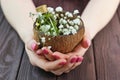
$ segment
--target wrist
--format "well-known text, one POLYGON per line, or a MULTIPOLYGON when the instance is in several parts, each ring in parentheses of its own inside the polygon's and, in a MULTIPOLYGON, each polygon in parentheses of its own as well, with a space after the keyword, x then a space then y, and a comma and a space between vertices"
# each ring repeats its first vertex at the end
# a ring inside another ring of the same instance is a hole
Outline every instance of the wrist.
POLYGON ((16 30, 24 43, 26 43, 32 39, 33 39, 33 30, 29 28, 28 30, 27 27, 23 29, 21 30, 22 29, 18 29, 16 30))

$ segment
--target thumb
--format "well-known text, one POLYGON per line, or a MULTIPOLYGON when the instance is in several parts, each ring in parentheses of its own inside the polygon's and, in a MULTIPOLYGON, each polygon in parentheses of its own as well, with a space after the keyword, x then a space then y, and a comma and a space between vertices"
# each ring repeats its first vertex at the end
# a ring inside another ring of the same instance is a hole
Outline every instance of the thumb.
POLYGON ((36 51, 39 47, 39 43, 38 43, 34 40, 30 40, 27 44, 27 48, 32 51, 36 51))
POLYGON ((84 48, 88 48, 90 45, 91 44, 91 40, 85 36, 84 36, 83 40, 81 42, 81 46, 84 48))

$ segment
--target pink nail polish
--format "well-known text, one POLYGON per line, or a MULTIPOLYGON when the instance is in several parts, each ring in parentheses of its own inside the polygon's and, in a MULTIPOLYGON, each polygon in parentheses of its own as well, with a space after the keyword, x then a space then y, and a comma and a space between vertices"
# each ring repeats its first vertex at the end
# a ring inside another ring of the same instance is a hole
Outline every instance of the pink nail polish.
POLYGON ((76 61, 77 62, 82 62, 83 61, 83 57, 78 57, 76 61))
POLYGON ((60 62, 59 65, 65 65, 67 63, 65 62, 60 62))
POLYGON ((43 49, 43 54, 48 54, 49 52, 45 49, 43 49))
POLYGON ((33 51, 37 50, 38 49, 38 45, 34 43, 33 42, 32 46, 31 46, 33 51))
POLYGON ((37 55, 41 55, 41 50, 37 50, 36 53, 37 55))
POLYGON ((72 58, 70 61, 70 63, 75 63, 77 58, 72 58))

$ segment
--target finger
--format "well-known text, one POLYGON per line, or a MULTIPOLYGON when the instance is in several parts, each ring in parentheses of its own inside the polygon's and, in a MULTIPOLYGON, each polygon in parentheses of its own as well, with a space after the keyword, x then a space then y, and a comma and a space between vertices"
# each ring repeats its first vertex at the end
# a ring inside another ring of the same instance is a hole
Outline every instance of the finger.
POLYGON ((75 63, 77 59, 77 56, 75 56, 71 57, 68 61, 68 62, 65 66, 61 68, 56 70, 52 70, 51 72, 62 74, 63 73, 66 71, 70 70, 75 63))
POLYGON ((88 48, 90 46, 91 42, 91 40, 86 37, 85 36, 81 42, 81 46, 84 48, 88 48))
POLYGON ((51 73, 52 73, 59 76, 60 75, 64 73, 62 72, 51 71, 51 73))
POLYGON ((82 63, 83 59, 85 59, 81 56, 78 56, 77 61, 76 59, 76 63, 71 69, 71 70, 75 68, 82 63))
POLYGON ((76 62, 77 63, 78 62, 82 62, 84 58, 82 56, 78 56, 76 62))
POLYGON ((79 62, 77 63, 70 69, 64 72, 64 73, 68 73, 72 70, 74 69, 82 63, 83 62, 79 62))
POLYGON ((64 73, 68 73, 72 70, 67 70, 69 71, 65 71, 64 73))
POLYGON ((40 59, 40 56, 38 58, 38 55, 37 55, 32 51, 27 48, 25 48, 29 58, 31 64, 35 66, 37 66, 36 62, 37 63, 38 63, 41 58, 42 58, 43 60, 44 56, 43 58, 42 55, 40 59))
POLYGON ((55 59, 62 59, 60 58, 68 59, 69 57, 69 55, 58 52, 55 52, 51 55, 54 56, 55 59))
POLYGON ((67 73, 74 69, 75 68, 82 63, 83 59, 83 57, 79 56, 78 57, 75 64, 71 67, 72 68, 68 70, 64 73, 67 73))
POLYGON ((27 48, 32 51, 36 51, 38 48, 39 47, 37 42, 34 40, 32 40, 27 43, 27 48))
POLYGON ((72 69, 72 67, 74 67, 74 66, 78 61, 83 60, 77 56, 76 57, 75 61, 73 57, 72 59, 71 57, 70 62, 68 65, 70 65, 70 63, 74 63, 73 66, 70 67, 69 69, 64 72, 65 73, 67 73, 71 71, 72 69))
POLYGON ((28 54, 29 59, 32 65, 37 66, 42 69, 46 71, 49 71, 60 68, 66 64, 68 62, 64 59, 61 59, 53 61, 50 61, 46 60, 44 56, 39 56, 35 54, 31 51, 26 48, 26 50, 28 54))
POLYGON ((87 50, 87 49, 84 48, 80 45, 76 47, 72 53, 69 54, 74 55, 83 56, 87 50))
POLYGON ((82 63, 80 62, 78 63, 77 63, 70 69, 64 72, 64 73, 68 73, 77 67, 82 63))
POLYGON ((42 51, 43 50, 39 49, 34 52, 38 55, 43 55, 42 52, 42 51))
POLYGON ((70 70, 70 71, 74 69, 82 63, 83 62, 79 62, 75 64, 70 70))
MULTIPOLYGON (((43 67, 42 68, 46 71, 51 71, 55 69, 58 69, 65 65, 67 62, 65 59, 61 59, 53 61, 45 61, 44 59, 42 60, 43 66, 42 64, 43 67)), ((41 67, 41 64, 39 63, 36 64, 41 67)))
POLYGON ((55 60, 54 56, 52 56, 53 52, 49 49, 47 47, 43 47, 42 50, 43 55, 47 58, 45 59, 47 59, 51 61, 55 60))

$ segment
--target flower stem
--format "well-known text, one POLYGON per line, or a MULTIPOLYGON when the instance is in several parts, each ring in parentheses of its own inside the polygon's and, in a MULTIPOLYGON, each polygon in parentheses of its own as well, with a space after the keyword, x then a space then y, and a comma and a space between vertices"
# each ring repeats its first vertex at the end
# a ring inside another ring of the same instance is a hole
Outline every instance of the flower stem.
POLYGON ((49 18, 50 22, 53 27, 53 28, 55 32, 57 36, 58 34, 57 29, 55 25, 53 23, 50 17, 49 18))

